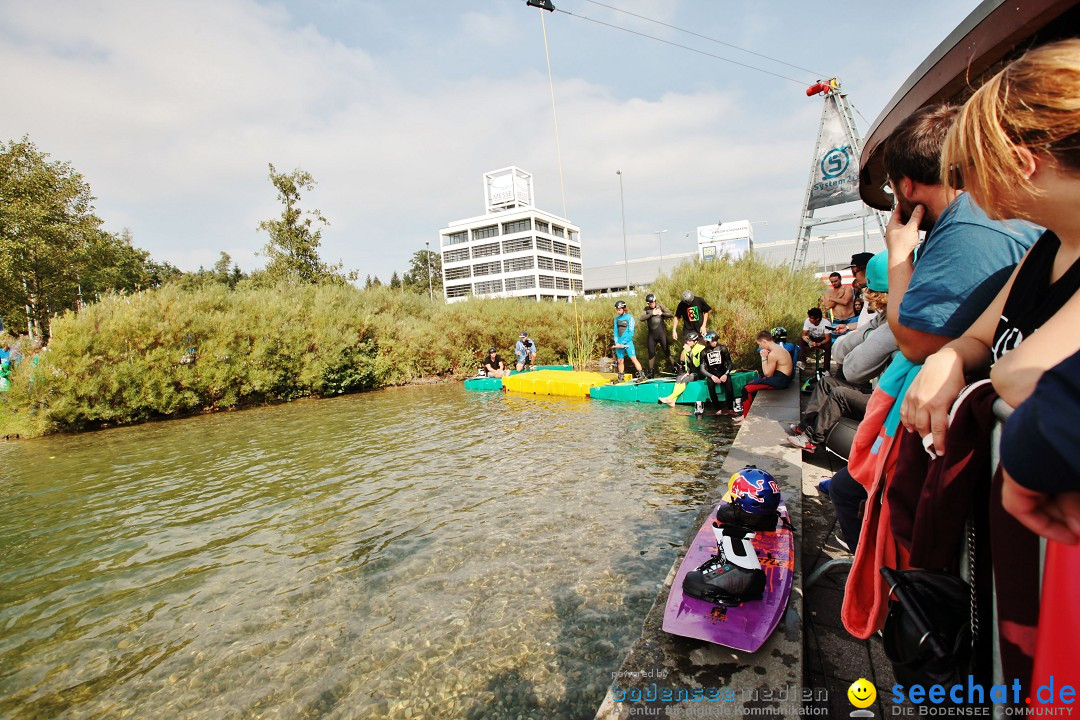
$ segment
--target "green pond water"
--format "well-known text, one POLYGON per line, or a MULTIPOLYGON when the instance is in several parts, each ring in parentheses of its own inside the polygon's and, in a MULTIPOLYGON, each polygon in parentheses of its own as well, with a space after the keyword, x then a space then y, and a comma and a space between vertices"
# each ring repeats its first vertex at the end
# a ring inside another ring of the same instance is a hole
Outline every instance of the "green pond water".
POLYGON ((451 384, 398 389, 70 436, 0 444, 0 718, 591 718, 631 642, 717 474, 733 433, 728 419, 685 417, 660 407, 465 391, 451 384))

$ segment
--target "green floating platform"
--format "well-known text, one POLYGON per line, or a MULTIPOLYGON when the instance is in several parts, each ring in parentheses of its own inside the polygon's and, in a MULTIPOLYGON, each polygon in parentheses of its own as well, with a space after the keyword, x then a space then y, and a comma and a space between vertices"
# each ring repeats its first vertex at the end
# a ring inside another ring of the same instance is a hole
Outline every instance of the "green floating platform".
MULTIPOLYGON (((592 387, 589 392, 590 398, 622 402, 656 403, 660 397, 670 396, 674 386, 674 380, 651 380, 643 383, 630 382, 592 387)), ((684 391, 677 400, 677 404, 692 404, 699 401, 708 402, 710 398, 705 381, 697 380, 688 384, 684 391)), ((734 372, 731 377, 736 396, 741 395, 744 387, 756 375, 752 371, 734 372)), ((725 400, 723 388, 718 387, 717 391, 720 398, 725 400)))
MULTIPOLYGON (((473 378, 469 378, 464 381, 464 386, 466 390, 475 391, 497 391, 503 389, 502 378, 478 377, 473 378)), ((546 370, 573 371, 573 365, 542 365, 540 366, 535 366, 535 370, 546 370)), ((511 375, 518 374, 516 370, 512 370, 511 375)))

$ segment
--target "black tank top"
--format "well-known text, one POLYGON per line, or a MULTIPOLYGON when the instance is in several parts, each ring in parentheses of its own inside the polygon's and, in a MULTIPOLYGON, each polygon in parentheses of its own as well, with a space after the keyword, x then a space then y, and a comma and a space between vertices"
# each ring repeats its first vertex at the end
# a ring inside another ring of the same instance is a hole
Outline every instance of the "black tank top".
POLYGON ((1046 231, 1029 251, 1009 293, 996 330, 992 349, 994 362, 1016 347, 1056 313, 1080 288, 1080 260, 1076 261, 1056 282, 1051 283, 1053 266, 1061 242, 1052 231, 1046 231))

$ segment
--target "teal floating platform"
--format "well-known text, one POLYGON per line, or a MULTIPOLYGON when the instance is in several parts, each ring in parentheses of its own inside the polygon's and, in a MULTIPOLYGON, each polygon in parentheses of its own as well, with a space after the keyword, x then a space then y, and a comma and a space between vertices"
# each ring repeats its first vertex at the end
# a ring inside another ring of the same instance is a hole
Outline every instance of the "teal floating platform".
MULTIPOLYGON (((589 392, 590 398, 624 402, 656 403, 660 398, 670 395, 675 385, 673 378, 662 380, 652 380, 641 383, 628 382, 592 387, 589 392)), ((692 404, 699 401, 708 402, 710 398, 705 381, 698 380, 690 382, 677 400, 677 404, 692 404)), ((734 372, 731 377, 736 396, 741 395, 746 384, 756 375, 752 371, 734 372)), ((723 389, 718 387, 717 391, 720 398, 725 400, 723 389)))

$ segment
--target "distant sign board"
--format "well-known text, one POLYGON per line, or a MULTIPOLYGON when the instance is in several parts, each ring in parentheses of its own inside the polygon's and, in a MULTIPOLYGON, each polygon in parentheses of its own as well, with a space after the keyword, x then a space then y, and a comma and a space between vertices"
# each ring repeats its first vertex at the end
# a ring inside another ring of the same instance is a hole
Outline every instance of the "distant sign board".
POLYGON ((753 236, 751 223, 747 221, 733 221, 704 226, 698 226, 697 231, 698 245, 700 257, 704 259, 717 259, 726 255, 733 260, 737 260, 753 248, 753 236))
POLYGON ((512 207, 533 205, 533 198, 532 175, 515 167, 510 167, 484 174, 485 195, 488 211, 492 212, 512 207))
POLYGON ((859 191, 859 163, 846 132, 835 101, 827 97, 824 110, 807 210, 812 210, 860 200, 859 191))

